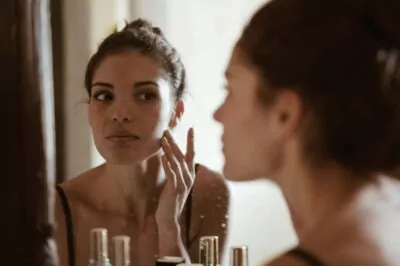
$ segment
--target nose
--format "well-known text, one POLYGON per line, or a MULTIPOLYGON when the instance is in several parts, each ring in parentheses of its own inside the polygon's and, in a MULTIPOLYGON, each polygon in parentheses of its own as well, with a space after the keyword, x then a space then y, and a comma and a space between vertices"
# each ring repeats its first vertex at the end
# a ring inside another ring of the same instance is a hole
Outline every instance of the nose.
POLYGON ((221 105, 214 111, 213 115, 213 119, 217 121, 217 122, 221 122, 221 113, 222 105, 221 105))
POLYGON ((112 109, 112 113, 111 115, 112 121, 121 123, 124 122, 131 122, 133 119, 133 114, 132 107, 125 103, 121 102, 115 102, 113 107, 112 109))

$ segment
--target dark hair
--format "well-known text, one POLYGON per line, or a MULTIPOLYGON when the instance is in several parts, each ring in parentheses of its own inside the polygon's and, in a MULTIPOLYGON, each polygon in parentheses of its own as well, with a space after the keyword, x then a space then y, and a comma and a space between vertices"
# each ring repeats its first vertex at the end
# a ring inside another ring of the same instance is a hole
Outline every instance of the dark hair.
POLYGON ((256 69, 260 76, 260 98, 265 104, 269 104, 280 90, 289 88, 297 93, 302 100, 311 123, 304 130, 304 147, 309 159, 316 162, 327 159, 333 160, 350 170, 363 173, 388 172, 400 167, 400 0, 329 0, 272 0, 259 10, 250 21, 238 43, 239 50, 250 65, 256 69))
POLYGON ((186 85, 186 75, 185 68, 176 49, 167 41, 159 27, 153 27, 151 23, 142 19, 138 19, 128 24, 120 31, 115 31, 102 41, 95 54, 91 57, 86 69, 85 80, 85 85, 89 98, 91 95, 91 88, 93 76, 95 71, 105 57, 111 54, 131 49, 135 50, 156 60, 161 64, 175 92, 176 99, 180 99, 185 91, 186 85))

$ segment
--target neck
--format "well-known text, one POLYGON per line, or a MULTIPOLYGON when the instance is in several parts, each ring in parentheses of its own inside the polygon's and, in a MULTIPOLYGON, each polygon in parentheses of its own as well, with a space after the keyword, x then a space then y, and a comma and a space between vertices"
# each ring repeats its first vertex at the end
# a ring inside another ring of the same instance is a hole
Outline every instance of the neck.
POLYGON ((139 220, 144 220, 147 216, 153 212, 156 206, 159 194, 165 182, 165 177, 162 168, 159 155, 156 155, 139 164, 131 165, 116 165, 107 163, 102 166, 102 173, 99 179, 97 185, 102 188, 103 193, 102 197, 104 200, 101 205, 103 210, 118 213, 124 215, 134 216, 139 220))
POLYGON ((162 185, 164 181, 164 177, 160 160, 160 157, 157 155, 146 160, 139 164, 129 165, 117 165, 106 163, 105 168, 104 176, 108 181, 112 181, 113 185, 120 188, 120 192, 126 196, 134 197, 135 195, 140 197, 144 197, 149 196, 149 191, 151 195, 151 193, 161 185, 162 185))
POLYGON ((354 195, 365 183, 362 178, 346 171, 344 169, 333 163, 326 164, 322 167, 317 168, 313 167, 307 167, 299 163, 286 168, 290 170, 280 174, 281 179, 277 181, 280 186, 288 204, 295 230, 300 240, 306 236, 310 232, 315 230, 331 221, 332 216, 337 215, 351 200, 354 195))

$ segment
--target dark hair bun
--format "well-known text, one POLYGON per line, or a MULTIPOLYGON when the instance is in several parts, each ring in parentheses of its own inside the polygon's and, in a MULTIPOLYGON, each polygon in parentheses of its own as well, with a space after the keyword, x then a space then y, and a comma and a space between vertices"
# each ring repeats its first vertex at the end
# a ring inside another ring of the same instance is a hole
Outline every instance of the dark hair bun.
POLYGON ((378 41, 381 46, 385 46, 387 48, 391 48, 395 47, 400 48, 400 36, 399 32, 400 16, 400 0, 384 0, 378 2, 374 0, 340 0, 339 2, 343 7, 349 11, 349 15, 362 24, 367 32, 378 41))
POLYGON ((126 26, 121 30, 124 31, 131 30, 146 31, 151 32, 158 35, 162 36, 164 39, 164 35, 163 33, 159 27, 153 27, 153 24, 147 20, 143 19, 138 19, 126 24, 126 26))
POLYGON ((151 22, 148 21, 144 19, 138 19, 131 22, 126 24, 127 25, 123 28, 123 32, 124 30, 135 29, 145 29, 151 31, 152 31, 153 26, 152 26, 151 22))

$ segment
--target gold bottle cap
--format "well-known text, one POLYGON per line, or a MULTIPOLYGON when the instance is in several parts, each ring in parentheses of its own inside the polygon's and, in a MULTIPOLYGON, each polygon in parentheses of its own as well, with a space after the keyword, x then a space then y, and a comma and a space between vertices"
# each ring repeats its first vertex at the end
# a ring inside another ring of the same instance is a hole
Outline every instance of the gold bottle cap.
POLYGON ((91 230, 90 235, 90 263, 96 263, 107 262, 109 261, 108 254, 108 248, 107 229, 101 228, 95 228, 91 230))
POLYGON ((244 245, 243 246, 239 246, 233 247, 230 249, 230 266, 248 266, 248 247, 244 245))
POLYGON ((113 257, 114 259, 113 266, 129 266, 130 264, 130 237, 121 235, 117 236, 113 236, 113 257))
POLYGON ((172 256, 163 256, 165 257, 161 257, 156 260, 156 266, 174 266, 180 264, 184 262, 184 258, 180 257, 172 256))
POLYGON ((219 249, 218 236, 204 236, 200 238, 199 245, 199 252, 200 264, 207 266, 215 266, 219 264, 219 249))

